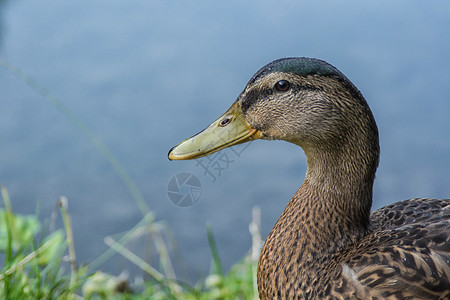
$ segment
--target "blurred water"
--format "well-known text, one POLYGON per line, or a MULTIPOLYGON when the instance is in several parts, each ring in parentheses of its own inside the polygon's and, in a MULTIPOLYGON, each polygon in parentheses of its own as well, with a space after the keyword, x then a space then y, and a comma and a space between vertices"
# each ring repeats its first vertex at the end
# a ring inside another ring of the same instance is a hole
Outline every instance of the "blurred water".
MULTIPOLYGON (((0 54, 5 60, 21 69, 60 99, 109 147, 129 172, 159 220, 165 220, 175 234, 188 273, 183 278, 202 276, 208 272, 210 257, 206 234, 206 223, 211 222, 222 259, 227 268, 248 252, 251 242, 248 226, 253 205, 261 206, 263 236, 267 235, 288 201, 302 182, 306 166, 302 150, 288 143, 256 141, 242 151, 224 150, 230 160, 224 170, 207 173, 196 161, 169 162, 166 155, 170 147, 202 129, 228 108, 254 72, 273 59, 290 56, 310 56, 327 60, 347 75, 363 93, 371 106, 380 128, 382 155, 374 192, 374 207, 412 197, 450 197, 450 98, 450 39, 450 5, 448 1, 433 2, 387 1, 361 4, 357 1, 304 3, 299 1, 232 1, 220 3, 182 1, 176 4, 159 1, 47 1, 0 1, 0 54), (192 173, 201 180, 202 194, 197 204, 187 210, 176 207, 168 199, 167 186, 172 177, 181 172, 192 173)), ((34 213, 39 202, 41 219, 47 218, 60 194, 68 197, 74 228, 78 260, 89 262, 105 249, 103 237, 130 229, 143 217, 127 189, 106 159, 80 130, 42 96, 4 69, 0 67, 0 182, 8 188, 15 212, 34 213)), ((101 268, 117 274, 123 269, 137 270, 118 256, 101 268)))

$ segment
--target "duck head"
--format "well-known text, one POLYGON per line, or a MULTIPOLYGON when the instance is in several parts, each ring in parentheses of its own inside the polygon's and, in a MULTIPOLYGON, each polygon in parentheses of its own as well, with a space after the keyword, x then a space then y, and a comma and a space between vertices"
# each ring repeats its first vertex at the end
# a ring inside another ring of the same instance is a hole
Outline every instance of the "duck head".
POLYGON ((338 69, 323 61, 311 58, 284 58, 272 62, 262 68, 253 76, 232 106, 206 129, 173 147, 169 152, 169 160, 193 159, 208 155, 227 147, 256 139, 283 140, 299 145, 303 148, 308 158, 308 165, 314 164, 322 158, 328 160, 337 158, 351 160, 353 156, 360 156, 364 164, 370 164, 374 174, 379 154, 378 133, 375 121, 365 100, 356 87, 338 69))

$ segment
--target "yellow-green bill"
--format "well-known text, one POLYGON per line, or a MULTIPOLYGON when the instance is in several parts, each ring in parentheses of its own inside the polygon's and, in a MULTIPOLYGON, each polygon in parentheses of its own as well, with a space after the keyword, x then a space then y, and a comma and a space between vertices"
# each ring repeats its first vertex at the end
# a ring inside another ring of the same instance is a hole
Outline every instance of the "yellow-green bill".
POLYGON ((213 153, 225 148, 252 140, 261 138, 260 131, 249 126, 245 120, 240 106, 236 101, 222 116, 202 131, 180 143, 170 150, 168 156, 170 160, 185 160, 199 158, 213 153))

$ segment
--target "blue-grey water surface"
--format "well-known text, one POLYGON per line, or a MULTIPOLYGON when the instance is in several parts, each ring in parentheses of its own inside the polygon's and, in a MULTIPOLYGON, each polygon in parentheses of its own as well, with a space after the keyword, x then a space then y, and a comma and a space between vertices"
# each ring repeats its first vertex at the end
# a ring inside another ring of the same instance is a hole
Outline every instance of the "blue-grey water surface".
MULTIPOLYGON (((266 236, 289 200, 303 181, 306 165, 303 150, 284 142, 256 141, 241 151, 223 150, 228 160, 206 171, 197 161, 169 162, 166 154, 173 145, 199 131, 219 116, 231 105, 253 73, 265 64, 280 57, 305 56, 321 58, 335 65, 362 91, 371 106, 379 127, 382 154, 374 190, 374 208, 412 197, 450 198, 450 1, 396 1, 313 1, 108 1, 2 0, 0 4, 0 57, 9 64, 19 68, 67 106, 115 155, 133 178, 158 220, 164 220, 172 230, 180 248, 174 251, 176 267, 182 279, 191 280, 208 273, 211 258, 206 235, 206 223, 211 224, 224 265, 228 268, 247 253, 252 242, 248 229, 252 209, 256 204, 262 209, 262 235, 266 236), (167 186, 172 177, 183 171, 199 177, 202 187, 200 199, 191 208, 178 208, 168 200, 167 186)), ((0 68, 0 183, 8 187, 14 211, 33 215, 39 203, 41 220, 48 219, 59 196, 67 196, 72 217, 78 261, 90 262, 107 248, 103 237, 127 231, 142 219, 142 215, 125 185, 104 156, 81 130, 44 97, 5 68, 0 68)), ((117 274, 124 269, 138 271, 117 254, 100 269, 117 274)), ((140 243, 130 249, 139 253, 140 243)))

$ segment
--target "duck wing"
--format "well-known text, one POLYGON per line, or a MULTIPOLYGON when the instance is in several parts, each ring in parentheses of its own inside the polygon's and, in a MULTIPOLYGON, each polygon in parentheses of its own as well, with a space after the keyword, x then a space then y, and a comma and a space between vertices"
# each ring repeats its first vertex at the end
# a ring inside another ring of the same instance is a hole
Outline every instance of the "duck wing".
POLYGON ((445 200, 429 199, 412 199, 386 206, 374 212, 371 216, 371 226, 372 232, 348 252, 340 266, 332 293, 338 298, 349 299, 353 298, 360 299, 450 299, 450 199, 445 200))
POLYGON ((377 231, 385 229, 396 228, 406 225, 444 221, 450 221, 450 199, 438 199, 416 198, 414 199, 400 201, 381 208, 373 212, 370 217, 370 223, 373 231, 377 231))

